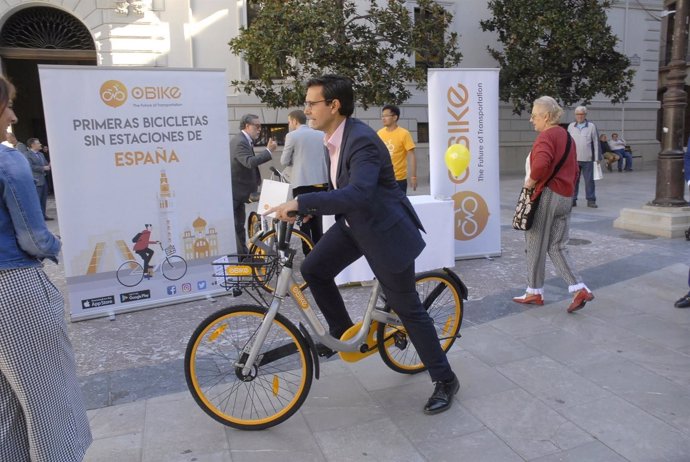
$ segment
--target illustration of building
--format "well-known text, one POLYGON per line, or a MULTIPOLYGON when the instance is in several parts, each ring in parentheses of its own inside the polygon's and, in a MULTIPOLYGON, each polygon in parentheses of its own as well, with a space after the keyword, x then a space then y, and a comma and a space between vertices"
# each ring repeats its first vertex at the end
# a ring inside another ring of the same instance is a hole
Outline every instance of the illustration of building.
POLYGON ((206 230, 208 223, 199 216, 192 223, 193 231, 186 229, 183 235, 184 247, 184 255, 187 260, 206 258, 218 254, 218 237, 215 227, 210 227, 206 230))
POLYGON ((159 227, 158 232, 162 245, 165 248, 172 244, 177 248, 175 236, 177 236, 176 229, 175 216, 176 212, 175 208, 174 193, 171 189, 167 175, 165 170, 161 170, 159 182, 158 202, 159 212, 159 227))

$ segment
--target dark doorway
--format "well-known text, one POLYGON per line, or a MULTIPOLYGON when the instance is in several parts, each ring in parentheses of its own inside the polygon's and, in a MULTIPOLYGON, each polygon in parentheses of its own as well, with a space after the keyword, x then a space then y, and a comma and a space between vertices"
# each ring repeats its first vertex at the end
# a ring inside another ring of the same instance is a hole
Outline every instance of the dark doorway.
POLYGON ((38 64, 85 65, 97 65, 95 46, 90 31, 77 18, 59 9, 41 6, 22 9, 18 11, 5 21, 0 32, 0 55, 3 74, 18 88, 14 106, 19 122, 13 126, 13 131, 19 140, 24 142, 30 137, 38 137, 44 144, 48 144, 38 70, 38 64))

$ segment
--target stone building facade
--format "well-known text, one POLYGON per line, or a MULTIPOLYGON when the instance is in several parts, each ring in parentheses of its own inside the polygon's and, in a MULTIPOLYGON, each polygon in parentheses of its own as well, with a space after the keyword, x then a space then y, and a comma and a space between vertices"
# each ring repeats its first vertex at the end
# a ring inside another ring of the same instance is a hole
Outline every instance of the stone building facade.
MULTIPOLYGON (((15 106, 21 120, 15 128, 20 139, 32 136, 45 137, 40 90, 36 68, 38 64, 76 64, 106 66, 140 66, 170 68, 224 68, 228 80, 248 78, 250 66, 240 58, 230 53, 227 43, 247 21, 247 5, 256 0, 0 0, 0 64, 3 72, 17 84, 19 95, 15 106)), ((657 119, 659 112, 658 84, 663 1, 618 0, 609 13, 609 24, 620 39, 619 50, 630 57, 636 73, 633 90, 626 104, 613 105, 604 97, 596 98, 590 105, 590 117, 604 133, 619 132, 632 145, 634 152, 649 160, 655 159, 659 150, 657 119)), ((481 31, 478 22, 489 15, 485 0, 446 0, 441 3, 455 15, 454 29, 460 34, 460 49, 464 56, 461 67, 474 68, 497 66, 486 50, 487 45, 496 45, 494 34, 481 31)), ((520 171, 534 136, 528 121, 528 112, 516 117, 506 104, 500 110, 500 145, 501 171, 520 171)), ((237 121, 244 112, 258 113, 266 126, 286 124, 288 110, 267 109, 254 97, 236 92, 228 83, 227 94, 229 133, 237 132, 237 121)), ((428 119, 425 93, 417 91, 402 109, 401 125, 410 130, 418 143, 418 152, 423 157, 428 149, 425 141, 428 119)), ((359 109, 355 115, 380 129, 380 108, 359 109)), ((572 119, 572 110, 565 117, 572 119)))

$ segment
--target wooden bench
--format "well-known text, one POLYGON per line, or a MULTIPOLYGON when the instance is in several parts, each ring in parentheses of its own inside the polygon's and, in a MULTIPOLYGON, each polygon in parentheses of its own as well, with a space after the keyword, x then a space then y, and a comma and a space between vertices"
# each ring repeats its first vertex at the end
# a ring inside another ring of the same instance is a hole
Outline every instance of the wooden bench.
POLYGON ((626 145, 625 148, 625 150, 631 153, 631 157, 634 159, 635 158, 641 158, 644 156, 640 155, 635 155, 632 150, 630 145, 626 145))

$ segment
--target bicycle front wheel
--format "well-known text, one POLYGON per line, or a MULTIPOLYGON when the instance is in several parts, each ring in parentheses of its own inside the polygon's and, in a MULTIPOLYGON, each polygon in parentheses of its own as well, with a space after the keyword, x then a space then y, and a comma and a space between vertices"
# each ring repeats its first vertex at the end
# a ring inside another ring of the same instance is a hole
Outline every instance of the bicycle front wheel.
MULTIPOLYGON (((293 262, 293 274, 301 290, 305 290, 308 284, 302 277, 300 270, 302 264, 307 254, 313 249, 314 244, 309 237, 304 232, 294 229, 288 246, 297 250, 293 262)), ((277 233, 274 228, 261 236, 259 240, 272 252, 277 253, 276 245, 277 243, 277 233)), ((277 271, 270 279, 264 281, 263 286, 268 292, 274 292, 279 274, 277 271)), ((256 245, 252 245, 249 252, 256 255, 263 255, 267 253, 264 249, 256 245)))
POLYGON ((133 287, 137 285, 142 281, 144 274, 142 265, 133 260, 129 260, 121 264, 116 273, 116 276, 119 283, 127 287, 133 287))
POLYGON ((169 280, 175 281, 181 279, 186 274, 187 270, 187 263, 183 258, 176 255, 171 255, 173 256, 168 257, 161 263, 161 267, 162 273, 165 278, 169 280))
MULTIPOLYGON (((432 319, 441 347, 445 353, 450 349, 454 342, 462 322, 463 312, 463 302, 460 289, 452 278, 440 270, 418 274, 416 280, 416 289, 419 294, 422 304, 432 319)), ((385 364, 397 372, 411 374, 417 373, 426 369, 419 357, 418 353, 412 343, 404 326, 397 324, 380 324, 377 331, 377 339, 379 351, 385 364)))
POLYGON ((304 401, 310 389, 313 373, 313 360, 304 337, 292 323, 278 313, 260 350, 257 362, 246 376, 242 372, 247 353, 265 316, 266 310, 261 307, 248 305, 227 308, 211 315, 199 325, 189 340, 185 357, 185 374, 188 387, 196 402, 206 413, 219 422, 232 427, 245 430, 259 430, 274 426, 287 419, 297 411, 304 401))

